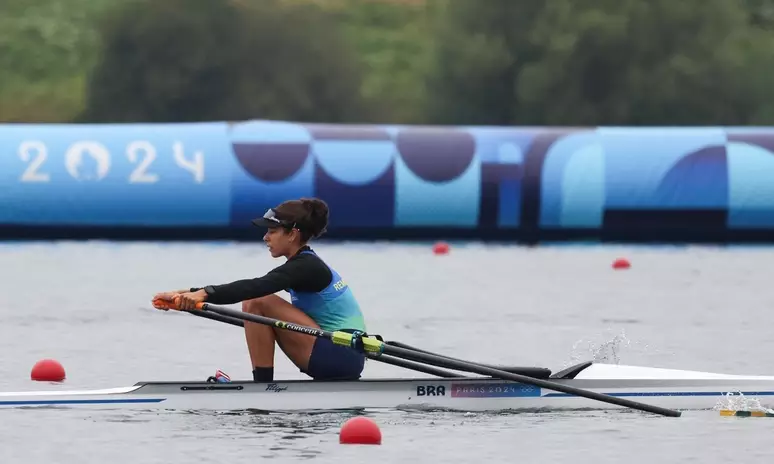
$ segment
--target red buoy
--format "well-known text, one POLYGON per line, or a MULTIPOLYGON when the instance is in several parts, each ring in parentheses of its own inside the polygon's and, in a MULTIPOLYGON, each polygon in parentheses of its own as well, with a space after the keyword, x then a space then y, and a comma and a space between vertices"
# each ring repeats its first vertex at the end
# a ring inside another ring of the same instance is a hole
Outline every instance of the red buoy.
POLYGON ((346 421, 342 426, 340 432, 340 444, 358 444, 377 445, 381 444, 382 439, 381 432, 377 424, 372 420, 363 416, 357 416, 346 421))
POLYGON ((613 262, 612 267, 617 270, 628 269, 631 267, 631 264, 627 259, 623 258, 618 258, 613 262))
POLYGON ((450 249, 450 247, 448 243, 444 242, 438 242, 434 244, 433 249, 434 254, 438 255, 447 254, 449 253, 450 249))
POLYGON ((51 359, 44 359, 37 362, 33 367, 31 373, 31 379, 35 381, 45 381, 60 382, 66 378, 64 367, 58 361, 51 359))

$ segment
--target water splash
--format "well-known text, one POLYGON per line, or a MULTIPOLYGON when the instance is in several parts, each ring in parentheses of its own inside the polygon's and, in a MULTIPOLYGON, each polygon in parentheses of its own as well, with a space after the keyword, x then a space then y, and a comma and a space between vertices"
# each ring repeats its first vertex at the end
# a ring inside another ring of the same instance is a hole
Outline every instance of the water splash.
POLYGON ((724 398, 718 400, 712 410, 752 411, 762 411, 768 413, 774 413, 774 410, 763 406, 758 398, 745 396, 742 392, 728 392, 722 397, 724 398))
POLYGON ((573 344, 570 356, 570 360, 566 361, 564 367, 584 361, 591 360, 595 362, 611 364, 620 364, 621 360, 621 356, 624 351, 629 351, 635 347, 639 347, 642 351, 650 351, 650 345, 639 342, 633 341, 627 337, 625 330, 622 329, 620 333, 613 335, 606 335, 605 340, 598 342, 594 340, 584 339, 578 340, 573 344))

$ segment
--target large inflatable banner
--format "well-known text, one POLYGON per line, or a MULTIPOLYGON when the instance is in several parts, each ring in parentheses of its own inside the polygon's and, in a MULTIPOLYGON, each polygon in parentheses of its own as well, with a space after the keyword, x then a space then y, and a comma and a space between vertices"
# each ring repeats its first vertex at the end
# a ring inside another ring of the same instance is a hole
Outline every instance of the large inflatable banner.
POLYGON ((72 230, 131 235, 136 233, 151 239, 156 230, 175 230, 181 237, 196 238, 197 230, 218 231, 223 237, 240 236, 250 227, 250 219, 285 200, 312 195, 324 199, 331 207, 330 235, 350 238, 456 236, 518 240, 583 236, 658 240, 673 237, 701 241, 706 237, 733 237, 735 232, 754 232, 759 239, 774 230, 774 128, 719 128, 602 127, 588 128, 394 126, 315 124, 257 120, 240 122, 98 125, 0 125, 0 235, 20 235, 41 229, 63 238, 72 230))

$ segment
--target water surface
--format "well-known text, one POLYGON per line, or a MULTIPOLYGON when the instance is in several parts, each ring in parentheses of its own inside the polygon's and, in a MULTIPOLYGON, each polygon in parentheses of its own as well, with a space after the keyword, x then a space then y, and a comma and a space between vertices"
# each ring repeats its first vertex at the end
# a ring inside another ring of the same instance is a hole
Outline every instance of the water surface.
MULTIPOLYGON (((555 370, 591 357, 610 362, 746 374, 774 374, 774 338, 767 329, 774 301, 770 278, 774 273, 774 248, 560 246, 535 248, 456 243, 448 256, 434 256, 429 245, 321 243, 315 249, 344 275, 365 308, 370 333, 463 358, 497 364, 543 365, 555 370), (634 266, 628 271, 612 271, 610 264, 618 256, 628 257, 634 266)), ((360 463, 367 459, 388 462, 620 462, 733 462, 774 456, 767 444, 774 428, 774 419, 721 417, 715 412, 690 412, 675 420, 632 412, 599 412, 516 414, 477 414, 407 411, 367 412, 381 427, 385 442, 377 447, 338 445, 338 429, 349 413, 278 415, 64 410, 2 410, 0 463, 126 463, 254 462, 258 460, 360 463)), ((263 274, 282 261, 272 260, 259 244, 206 243, 202 244, 117 243, 110 242, 0 243, 1 339, 0 390, 126 386, 142 380, 203 380, 220 368, 235 378, 250 378, 250 366, 241 329, 188 315, 152 310, 149 298, 158 291, 220 283, 263 274), (64 386, 42 385, 29 380, 30 366, 43 357, 57 358, 69 373, 64 386)), ((370 361, 365 377, 422 375, 370 361)), ((305 378, 278 350, 276 377, 305 378)))

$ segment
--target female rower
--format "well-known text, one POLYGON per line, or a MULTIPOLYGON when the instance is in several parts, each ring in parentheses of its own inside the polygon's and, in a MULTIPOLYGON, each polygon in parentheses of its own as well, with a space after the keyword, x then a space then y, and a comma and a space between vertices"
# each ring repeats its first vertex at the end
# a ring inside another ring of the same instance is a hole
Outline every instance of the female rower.
MULTIPOLYGON (((196 303, 231 304, 241 302, 243 311, 301 325, 332 331, 366 331, 365 322, 358 303, 349 287, 337 272, 328 266, 307 244, 313 238, 319 237, 327 228, 329 211, 326 202, 315 198, 302 198, 285 202, 265 212, 264 217, 252 220, 253 225, 269 228, 263 238, 273 258, 286 257, 286 262, 261 277, 234 281, 230 283, 156 294, 153 300, 178 301, 179 309, 194 309, 196 303), (284 290, 290 293, 292 304, 273 293, 284 290)), ((357 380, 364 369, 365 356, 354 349, 333 344, 331 340, 245 321, 244 327, 255 382, 273 381, 275 341, 292 362, 304 373, 317 380, 357 380)))

